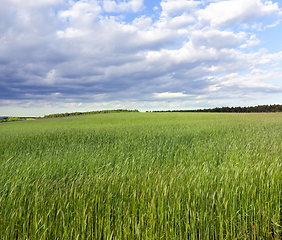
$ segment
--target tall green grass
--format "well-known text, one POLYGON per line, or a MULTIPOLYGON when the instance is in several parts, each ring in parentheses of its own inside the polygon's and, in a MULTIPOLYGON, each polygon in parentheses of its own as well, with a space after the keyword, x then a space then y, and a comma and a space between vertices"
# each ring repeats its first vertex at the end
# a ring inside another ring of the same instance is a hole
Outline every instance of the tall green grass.
POLYGON ((122 113, 116 114, 95 115, 0 124, 0 239, 173 239, 281 239, 282 208, 282 160, 282 114, 221 114, 199 113, 122 113))

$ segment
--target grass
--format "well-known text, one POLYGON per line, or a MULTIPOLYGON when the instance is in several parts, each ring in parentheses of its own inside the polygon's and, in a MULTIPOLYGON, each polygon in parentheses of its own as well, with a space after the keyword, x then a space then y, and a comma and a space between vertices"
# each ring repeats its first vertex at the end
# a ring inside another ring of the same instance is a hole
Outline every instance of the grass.
POLYGON ((117 114, 91 115, 65 118, 43 119, 34 121, 12 122, 0 124, 0 239, 238 239, 281 239, 282 208, 282 164, 281 160, 282 128, 282 113, 264 114, 167 113, 119 113, 117 114))

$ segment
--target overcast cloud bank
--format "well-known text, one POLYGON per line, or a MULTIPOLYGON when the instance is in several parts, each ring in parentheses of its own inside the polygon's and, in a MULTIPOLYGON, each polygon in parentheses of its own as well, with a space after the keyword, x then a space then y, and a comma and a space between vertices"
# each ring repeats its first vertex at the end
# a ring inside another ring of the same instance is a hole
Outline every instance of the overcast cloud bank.
POLYGON ((0 9, 0 110, 9 108, 14 109, 22 107, 32 109, 39 107, 49 109, 61 107, 62 111, 67 110, 126 108, 145 110, 176 109, 238 105, 249 105, 281 103, 282 83, 281 61, 282 57, 282 48, 269 52, 270 45, 277 43, 275 34, 266 37, 268 31, 277 33, 281 27, 282 12, 277 2, 259 0, 201 1, 173 0, 151 1, 152 6, 141 0, 118 1, 106 0, 82 0, 78 1, 62 0, 3 0, 0 9))

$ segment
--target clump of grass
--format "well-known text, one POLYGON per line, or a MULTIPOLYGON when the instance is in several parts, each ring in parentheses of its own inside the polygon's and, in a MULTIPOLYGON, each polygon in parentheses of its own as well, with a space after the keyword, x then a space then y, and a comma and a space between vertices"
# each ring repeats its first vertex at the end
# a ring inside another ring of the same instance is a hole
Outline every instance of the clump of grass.
POLYGON ((281 114, 215 114, 171 113, 122 113, 117 115, 113 114, 75 117, 3 124, 0 127, 0 234, 3 239, 281 239, 281 169, 281 153, 282 131, 281 114))

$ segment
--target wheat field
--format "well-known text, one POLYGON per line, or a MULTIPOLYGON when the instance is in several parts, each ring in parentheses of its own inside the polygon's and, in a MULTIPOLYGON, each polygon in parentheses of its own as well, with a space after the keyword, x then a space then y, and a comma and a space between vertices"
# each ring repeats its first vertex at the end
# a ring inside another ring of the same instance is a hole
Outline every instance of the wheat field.
POLYGON ((237 114, 219 113, 115 113, 44 119, 29 121, 0 123, 0 239, 149 239, 282 239, 282 232, 282 113, 237 114))

